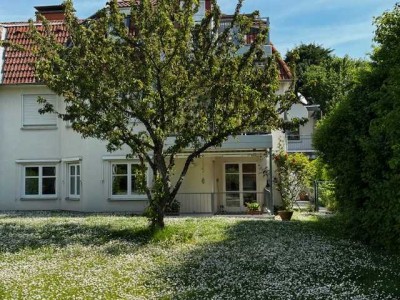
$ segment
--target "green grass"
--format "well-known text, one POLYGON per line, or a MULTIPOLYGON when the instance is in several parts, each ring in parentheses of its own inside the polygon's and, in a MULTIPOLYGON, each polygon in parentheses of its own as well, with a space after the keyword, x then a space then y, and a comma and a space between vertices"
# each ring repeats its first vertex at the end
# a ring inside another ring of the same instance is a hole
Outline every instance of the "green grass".
POLYGON ((149 231, 146 219, 137 217, 82 215, 63 213, 27 213, 23 214, 0 214, 0 299, 400 299, 400 257, 383 253, 343 238, 335 219, 325 219, 297 214, 294 222, 287 222, 226 218, 189 218, 167 219, 167 229, 160 231, 149 231))

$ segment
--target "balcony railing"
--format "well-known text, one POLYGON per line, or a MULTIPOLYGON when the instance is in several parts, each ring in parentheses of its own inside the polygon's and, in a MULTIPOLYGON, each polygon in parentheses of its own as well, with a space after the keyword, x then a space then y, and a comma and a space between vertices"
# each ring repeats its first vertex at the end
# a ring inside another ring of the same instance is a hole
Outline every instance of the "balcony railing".
MULTIPOLYGON (((244 42, 247 46, 253 43, 257 35, 260 31, 260 30, 265 28, 269 26, 269 18, 258 18, 254 20, 254 24, 251 28, 249 33, 244 36, 244 42)), ((223 31, 231 26, 231 21, 233 20, 228 19, 220 21, 219 33, 222 33, 223 31)), ((232 35, 234 36, 237 31, 237 29, 233 28, 232 29, 232 35)), ((270 44, 269 35, 267 35, 267 40, 266 44, 268 45, 270 44)))
POLYGON ((180 204, 180 213, 187 214, 213 214, 217 211, 214 194, 212 193, 179 193, 175 198, 180 204))
POLYGON ((273 203, 270 191, 265 189, 263 192, 240 192, 218 193, 180 193, 176 196, 176 200, 180 203, 180 213, 185 214, 206 214, 227 213, 231 212, 230 207, 226 207, 226 199, 230 200, 232 205, 236 203, 232 197, 237 197, 237 207, 234 207, 232 212, 240 212, 240 208, 243 208, 240 202, 244 199, 248 199, 259 203, 261 208, 266 209, 271 215, 273 212, 273 203))
MULTIPOLYGON (((243 36, 240 36, 237 34, 238 30, 236 27, 232 28, 230 33, 232 40, 237 42, 237 44, 243 43, 244 45, 238 50, 237 54, 242 55, 248 51, 251 45, 255 40, 255 39, 261 30, 269 26, 269 18, 258 18, 254 20, 253 25, 248 33, 243 36), (238 39, 244 39, 241 41, 238 39)), ((267 33, 265 45, 263 47, 264 53, 264 57, 268 57, 272 55, 272 47, 270 41, 269 33, 267 33)), ((222 33, 226 29, 231 26, 231 19, 225 19, 221 21, 219 29, 219 33, 222 33)))
POLYGON ((288 152, 315 152, 315 150, 312 143, 312 135, 288 135, 287 138, 287 144, 288 152))

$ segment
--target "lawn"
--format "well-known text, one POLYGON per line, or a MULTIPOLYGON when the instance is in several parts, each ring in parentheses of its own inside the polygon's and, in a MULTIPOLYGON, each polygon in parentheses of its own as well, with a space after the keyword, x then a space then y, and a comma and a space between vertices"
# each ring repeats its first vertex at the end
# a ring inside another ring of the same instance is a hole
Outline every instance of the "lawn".
POLYGON ((0 299, 400 299, 400 257, 382 253, 357 243, 332 235, 332 222, 319 221, 314 217, 301 217, 298 221, 286 222, 232 218, 172 218, 167 220, 167 229, 161 232, 148 231, 146 219, 137 217, 82 215, 63 213, 42 213, 4 214, 0 215, 0 299))

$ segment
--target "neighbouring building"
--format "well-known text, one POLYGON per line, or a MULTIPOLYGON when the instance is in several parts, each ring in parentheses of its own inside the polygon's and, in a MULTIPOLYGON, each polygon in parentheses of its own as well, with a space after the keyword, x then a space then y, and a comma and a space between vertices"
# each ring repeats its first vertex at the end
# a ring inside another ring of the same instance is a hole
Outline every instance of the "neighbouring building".
POLYGON ((298 94, 299 102, 293 105, 289 111, 285 115, 286 120, 291 120, 294 118, 302 119, 303 118, 307 119, 307 121, 304 125, 300 125, 293 130, 286 131, 286 148, 287 152, 292 153, 303 153, 312 159, 316 158, 316 150, 314 149, 312 141, 314 132, 317 122, 321 117, 321 113, 320 106, 318 105, 309 104, 307 100, 300 94, 298 94))
MULTIPOLYGON (((83 139, 64 122, 51 114, 39 115, 38 110, 40 106, 36 101, 38 96, 43 95, 59 109, 63 109, 63 100, 42 84, 37 82, 30 64, 35 58, 28 52, 21 52, 8 48, 0 48, 0 210, 64 210, 90 212, 113 212, 126 211, 138 213, 143 212, 147 205, 147 198, 136 190, 134 177, 137 160, 127 160, 128 150, 108 153, 104 142, 94 139, 83 139)), ((273 204, 269 192, 273 183, 270 156, 277 148, 280 140, 285 140, 285 133, 276 131, 269 134, 242 135, 235 138, 231 138, 220 147, 211 149, 197 159, 189 171, 177 198, 181 203, 181 213, 194 213, 240 212, 245 210, 244 202, 255 200, 271 209, 273 204)), ((30 41, 24 36, 28 29, 28 22, 0 23, 0 39, 29 46, 30 41)), ((63 24, 63 6, 55 6, 36 7, 37 11, 49 19, 53 30, 60 42, 66 41, 67 33, 63 24)), ((278 93, 283 93, 291 86, 292 78, 289 69, 282 59, 278 59, 281 85, 278 93)), ((198 17, 202 17, 210 4, 209 1, 201 1, 202 6, 198 17)), ((270 43, 265 45, 266 56, 277 51, 270 43)), ((121 9, 126 9, 129 1, 120 1, 121 9)), ((177 168, 183 164, 182 158, 177 161, 177 168)), ((246 40, 251 43, 252 37, 250 33, 246 40)), ((147 183, 151 184, 152 179, 149 174, 147 183)), ((267 18, 259 20, 267 25, 267 18)), ((227 21, 230 16, 223 16, 227 21)), ((36 26, 42 26, 37 21, 36 26)))

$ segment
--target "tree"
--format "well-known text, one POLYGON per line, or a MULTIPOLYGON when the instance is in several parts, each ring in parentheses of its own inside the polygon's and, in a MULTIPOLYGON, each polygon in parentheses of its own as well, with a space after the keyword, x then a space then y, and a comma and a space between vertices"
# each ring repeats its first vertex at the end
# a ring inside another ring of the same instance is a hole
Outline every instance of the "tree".
POLYGON ((294 65, 295 69, 296 80, 295 87, 296 92, 302 92, 303 81, 303 77, 308 68, 315 65, 321 65, 322 63, 331 59, 333 50, 328 48, 324 48, 322 45, 318 45, 314 43, 309 44, 302 44, 298 46, 287 52, 285 57, 285 61, 294 65))
POLYGON ((378 45, 371 57, 372 61, 368 69, 364 69, 358 85, 344 100, 339 103, 329 116, 322 121, 316 133, 314 144, 321 153, 321 158, 328 164, 336 183, 339 208, 346 217, 351 233, 369 243, 398 251, 400 244, 400 195, 398 187, 400 183, 400 130, 399 126, 400 112, 399 106, 400 92, 399 86, 400 78, 400 51, 398 46, 400 42, 400 6, 396 5, 393 11, 386 12, 374 21, 377 27, 375 39, 378 45))
POLYGON ((296 83, 296 92, 300 93, 309 101, 314 104, 319 104, 323 114, 327 114, 340 100, 344 98, 358 80, 357 74, 359 69, 365 67, 366 63, 362 60, 351 59, 347 55, 343 58, 337 57, 332 54, 333 49, 324 48, 323 46, 314 44, 302 44, 287 52, 285 60, 288 62, 293 62, 295 65, 296 83))
POLYGON ((311 65, 307 67, 301 78, 302 85, 300 91, 304 96, 314 104, 319 104, 323 114, 329 113, 335 106, 338 102, 345 98, 358 82, 358 78, 359 70, 365 67, 366 65, 365 61, 352 59, 347 56, 341 58, 334 56, 331 59, 323 61, 318 65, 311 65))
POLYGON ((320 65, 324 62, 331 59, 332 55, 333 49, 325 48, 321 45, 318 45, 314 43, 309 44, 302 44, 298 46, 287 52, 285 59, 286 62, 289 63, 291 62, 295 64, 297 78, 300 79, 308 67, 314 65, 320 65))
MULTIPOLYGON (((142 186, 149 200, 148 214, 153 226, 164 227, 164 214, 166 206, 173 201, 192 162, 210 147, 218 146, 230 136, 236 136, 248 130, 267 131, 283 126, 279 114, 289 107, 294 99, 287 95, 279 97, 276 93, 279 83, 275 57, 264 59, 262 45, 266 43, 267 28, 262 28, 246 53, 240 56, 236 54, 257 15, 245 16, 240 14, 242 0, 238 3, 231 25, 219 34, 221 12, 216 2, 212 0, 212 8, 199 24, 194 21, 193 16, 199 7, 199 0, 172 1, 168 0, 132 2, 130 10, 130 29, 125 26, 125 15, 121 14, 116 0, 111 1, 108 8, 98 12, 95 18, 82 22, 75 16, 72 1, 68 0, 65 4, 66 14, 66 25, 70 38, 67 46, 58 44, 45 19, 46 34, 40 33, 31 24, 31 36, 37 48, 36 72, 40 80, 65 99, 66 113, 57 112, 61 118, 72 123, 72 128, 84 137, 94 137, 108 142, 107 150, 114 151, 125 145, 130 148, 130 155, 139 157, 141 168, 142 186), (175 164, 176 155, 189 149, 183 169, 176 171, 175 164), (147 168, 151 170, 154 180, 152 187, 145 186, 144 179, 147 168), (179 174, 177 182, 171 182, 171 176, 174 172, 179 174)), ((42 112, 54 112, 54 108, 42 98, 45 104, 42 112)))

